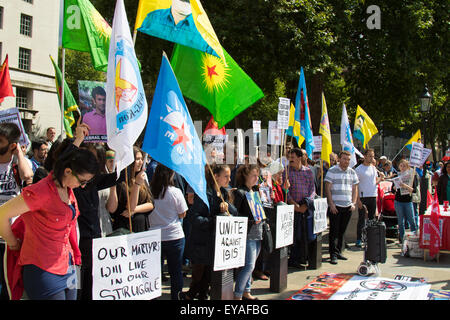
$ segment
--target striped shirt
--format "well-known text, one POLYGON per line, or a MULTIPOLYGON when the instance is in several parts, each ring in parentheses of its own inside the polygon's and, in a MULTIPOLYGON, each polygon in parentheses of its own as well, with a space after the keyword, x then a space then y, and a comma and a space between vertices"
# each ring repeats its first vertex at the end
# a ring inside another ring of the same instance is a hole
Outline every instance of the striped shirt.
POLYGON ((323 181, 331 183, 331 195, 333 201, 337 207, 347 207, 351 206, 352 202, 352 187, 360 182, 359 181, 356 171, 349 167, 344 171, 338 166, 340 165, 336 165, 329 169, 323 181))
MULTIPOLYGON (((298 171, 292 167, 290 167, 287 169, 289 173, 289 181, 290 185, 287 200, 293 200, 298 203, 305 198, 314 198, 315 194, 315 190, 314 177, 312 170, 306 166, 302 166, 298 171)), ((285 170, 283 173, 283 181, 285 181, 285 170)))

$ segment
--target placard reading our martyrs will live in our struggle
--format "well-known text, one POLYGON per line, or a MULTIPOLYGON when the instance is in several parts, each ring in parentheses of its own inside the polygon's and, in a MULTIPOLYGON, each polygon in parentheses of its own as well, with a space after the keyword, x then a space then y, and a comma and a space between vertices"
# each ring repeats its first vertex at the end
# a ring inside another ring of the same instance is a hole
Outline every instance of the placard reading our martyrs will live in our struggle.
POLYGON ((161 296, 161 232, 159 229, 149 231, 119 236, 93 239, 93 300, 148 300, 161 296))

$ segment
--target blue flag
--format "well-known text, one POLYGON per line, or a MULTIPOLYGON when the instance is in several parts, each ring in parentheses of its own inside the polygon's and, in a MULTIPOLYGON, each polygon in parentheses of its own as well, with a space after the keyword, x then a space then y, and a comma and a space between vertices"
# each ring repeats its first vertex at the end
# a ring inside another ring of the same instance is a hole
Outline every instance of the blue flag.
POLYGON ((312 155, 314 147, 314 143, 310 116, 305 77, 303 67, 301 67, 301 71, 295 103, 295 119, 299 119, 300 123, 300 132, 301 136, 305 139, 305 149, 307 153, 309 158, 312 159, 312 155))
POLYGON ((155 160, 183 176, 184 178, 194 191, 204 202, 209 208, 209 205, 206 194, 206 184, 205 173, 206 157, 184 100, 178 83, 171 66, 165 54, 164 53, 151 108, 142 148, 146 152, 155 160))

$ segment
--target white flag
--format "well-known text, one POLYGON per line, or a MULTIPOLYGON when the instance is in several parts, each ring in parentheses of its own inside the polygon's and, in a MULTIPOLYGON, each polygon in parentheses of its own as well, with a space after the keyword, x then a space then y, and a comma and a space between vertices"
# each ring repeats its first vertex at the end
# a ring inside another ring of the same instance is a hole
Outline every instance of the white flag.
POLYGON ((147 103, 137 60, 124 6, 123 0, 117 0, 114 16, 112 28, 109 52, 106 91, 106 104, 107 136, 108 146, 116 152, 116 156, 117 174, 119 175, 121 171, 134 161, 133 150, 133 145, 141 133, 145 126, 148 116, 147 103))
POLYGON ((355 154, 356 150, 356 149, 353 144, 352 135, 350 125, 348 119, 346 108, 344 103, 343 107, 341 119, 340 136, 340 143, 342 147, 343 150, 348 151, 350 152, 351 156, 349 167, 353 167, 357 163, 355 154))

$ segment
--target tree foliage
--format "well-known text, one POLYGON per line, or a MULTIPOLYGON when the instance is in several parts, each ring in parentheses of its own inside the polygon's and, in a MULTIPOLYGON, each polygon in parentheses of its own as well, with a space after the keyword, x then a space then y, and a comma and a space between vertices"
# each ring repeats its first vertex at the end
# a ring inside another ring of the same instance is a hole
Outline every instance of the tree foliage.
MULTIPOLYGON (((384 131, 409 138, 413 132, 422 127, 422 115, 419 110, 419 97, 426 82, 433 96, 432 107, 428 115, 427 141, 439 141, 445 145, 448 130, 449 54, 449 0, 376 1, 381 13, 381 29, 368 29, 367 19, 372 15, 366 11, 370 4, 362 0, 215 0, 201 1, 222 45, 241 67, 263 90, 265 97, 243 112, 234 123, 230 123, 227 127, 238 126, 245 129, 251 126, 251 119, 261 120, 264 127, 269 120, 276 120, 278 97, 283 96, 295 100, 301 65, 305 71, 314 134, 318 134, 321 106, 321 92, 325 92, 332 131, 336 133, 339 129, 342 104, 346 105, 352 123, 358 104, 369 114, 380 129, 382 123, 384 131)), ((170 57, 174 44, 137 32, 136 53, 142 65, 142 76, 150 106, 160 66, 162 50, 170 57)), ((115 6, 112 0, 90 0, 111 25, 115 6)), ((206 121, 210 117, 203 107, 187 100, 192 118, 206 121)), ((133 30, 138 0, 124 0, 131 31, 133 30)), ((68 73, 73 71, 67 66, 68 73)))

